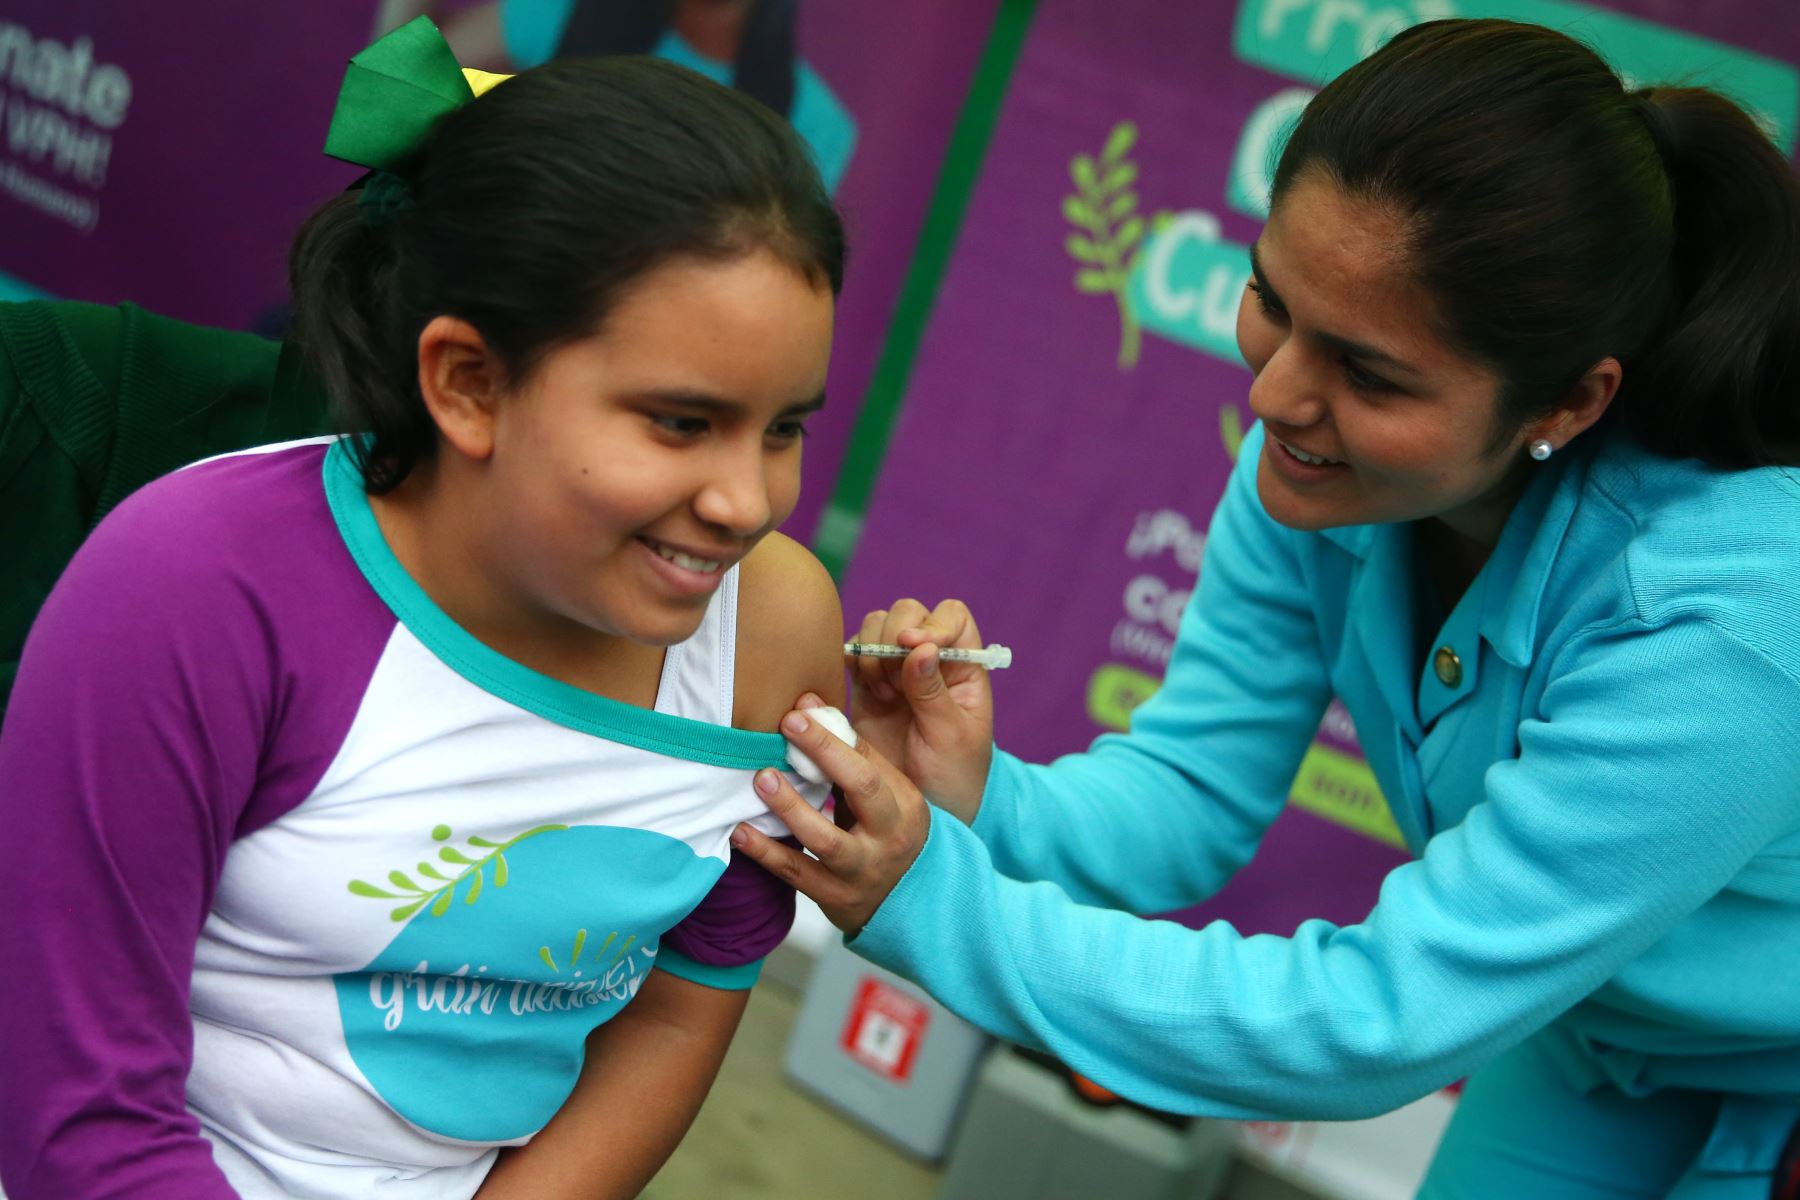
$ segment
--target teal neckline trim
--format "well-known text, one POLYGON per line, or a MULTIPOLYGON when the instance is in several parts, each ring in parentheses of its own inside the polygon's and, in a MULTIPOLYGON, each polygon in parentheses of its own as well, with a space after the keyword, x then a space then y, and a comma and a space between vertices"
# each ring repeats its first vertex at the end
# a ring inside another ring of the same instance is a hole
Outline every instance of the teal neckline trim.
POLYGON ((406 572, 385 541, 344 441, 334 443, 324 456, 323 479, 328 504, 340 535, 363 576, 388 608, 434 655, 465 679, 489 693, 564 727, 671 757, 732 769, 786 768, 786 742, 780 735, 739 730, 645 709, 585 691, 527 668, 491 649, 455 623, 406 572))

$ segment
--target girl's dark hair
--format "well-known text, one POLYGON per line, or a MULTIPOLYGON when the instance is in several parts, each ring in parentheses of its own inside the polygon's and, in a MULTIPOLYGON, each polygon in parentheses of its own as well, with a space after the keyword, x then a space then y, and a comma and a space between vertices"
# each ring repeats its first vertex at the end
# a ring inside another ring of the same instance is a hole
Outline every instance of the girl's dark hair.
POLYGON ((844 254, 842 224, 802 143, 783 121, 757 102, 672 64, 642 57, 558 61, 523 73, 442 117, 393 179, 373 174, 383 204, 359 203, 363 188, 333 198, 302 226, 289 256, 295 335, 332 394, 343 428, 372 435, 357 444, 364 481, 371 493, 389 491, 436 451, 437 431, 418 390, 416 345, 425 324, 440 314, 465 319, 478 330, 515 382, 525 379, 549 351, 595 332, 628 283, 678 255, 726 260, 763 247, 836 294, 841 285, 844 254))
POLYGON ((1395 207, 1407 223, 1411 269, 1440 307, 1436 318, 1449 341, 1493 367, 1503 381, 1496 449, 1523 423, 1553 410, 1585 372, 1609 354, 1623 363, 1623 381, 1608 415, 1652 451, 1727 468, 1800 463, 1800 184, 1788 162, 1752 118, 1728 98, 1698 87, 1655 87, 1627 92, 1612 69, 1586 46, 1550 29, 1498 20, 1453 20, 1417 25, 1326 86, 1309 104, 1282 153, 1272 188, 1275 205, 1301 174, 1315 170, 1353 194, 1395 207))
MULTIPOLYGON (((797 0, 751 0, 735 60, 733 85, 783 116, 790 116, 795 86, 795 28, 797 17, 797 0)), ((578 0, 558 46, 558 56, 591 55, 648 54, 662 38, 672 21, 672 0, 578 0)))

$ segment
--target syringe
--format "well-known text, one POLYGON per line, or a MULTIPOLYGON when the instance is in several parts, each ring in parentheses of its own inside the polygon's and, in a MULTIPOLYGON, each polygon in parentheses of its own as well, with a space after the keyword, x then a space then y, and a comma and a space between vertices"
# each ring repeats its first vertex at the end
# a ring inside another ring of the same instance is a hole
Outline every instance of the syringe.
MULTIPOLYGON (((982 650, 956 647, 942 647, 938 653, 941 661, 974 663, 991 670, 1009 668, 1012 662, 1012 651, 1004 645, 990 644, 982 650)), ((853 641, 844 644, 845 657, 858 658, 898 659, 907 657, 912 651, 908 648, 893 644, 862 643, 853 641)))

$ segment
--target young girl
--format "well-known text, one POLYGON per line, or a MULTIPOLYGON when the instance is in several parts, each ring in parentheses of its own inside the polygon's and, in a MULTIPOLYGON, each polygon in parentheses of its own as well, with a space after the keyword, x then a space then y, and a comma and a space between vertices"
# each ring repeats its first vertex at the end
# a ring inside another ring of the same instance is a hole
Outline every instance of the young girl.
MULTIPOLYGON (((637 1193, 677 1143, 714 1075, 762 958, 787 932, 793 894, 727 846, 732 827, 761 810, 750 775, 785 760, 774 722, 803 689, 841 696, 840 616, 831 582, 803 549, 773 531, 796 503, 804 416, 821 404, 842 254, 841 226, 799 141, 757 103, 663 62, 561 61, 501 83, 409 134, 403 105, 347 83, 333 126, 332 152, 386 167, 308 221, 292 253, 297 328, 356 438, 281 445, 203 463, 147 486, 99 527, 58 584, 29 640, 0 749, 0 813, 16 854, 0 878, 0 1019, 11 1057, 0 1077, 0 1173, 11 1198, 622 1196, 637 1193)), ((430 24, 417 22, 358 57, 410 94, 448 96, 467 85, 430 24)))

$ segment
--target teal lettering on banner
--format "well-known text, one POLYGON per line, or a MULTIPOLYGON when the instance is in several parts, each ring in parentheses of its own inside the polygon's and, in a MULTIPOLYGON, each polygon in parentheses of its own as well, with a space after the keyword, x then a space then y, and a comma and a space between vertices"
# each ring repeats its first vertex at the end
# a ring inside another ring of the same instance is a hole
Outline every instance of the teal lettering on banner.
POLYGON ((1251 272, 1248 248, 1221 238, 1219 220, 1209 212, 1191 210, 1173 214, 1147 238, 1135 260, 1129 293, 1132 310, 1143 328, 1226 361, 1242 365, 1235 338, 1237 308, 1251 272))
POLYGON ((1800 116, 1800 70, 1774 59, 1696 35, 1567 0, 1242 0, 1234 31, 1233 50, 1240 59, 1310 84, 1328 81, 1408 27, 1427 20, 1458 17, 1495 17, 1544 25, 1565 32, 1596 48, 1634 86, 1665 82, 1700 84, 1723 91, 1761 116, 1783 150, 1791 153, 1800 116))
POLYGON ((1312 89, 1295 87, 1281 91, 1257 106, 1245 126, 1234 154, 1228 183, 1227 203, 1236 211, 1257 220, 1268 217, 1270 187, 1279 152, 1307 104, 1316 93, 1312 89))

